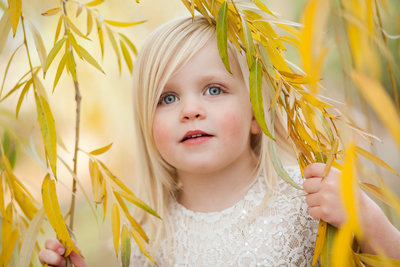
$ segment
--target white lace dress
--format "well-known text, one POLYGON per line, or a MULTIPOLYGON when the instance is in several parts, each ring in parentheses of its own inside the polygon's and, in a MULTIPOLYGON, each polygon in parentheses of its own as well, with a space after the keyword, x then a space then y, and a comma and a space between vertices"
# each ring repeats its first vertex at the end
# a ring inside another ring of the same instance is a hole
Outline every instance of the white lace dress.
MULTIPOLYGON (((318 226, 318 222, 312 219, 307 212, 307 206, 302 196, 303 192, 296 189, 283 181, 279 181, 276 195, 268 199, 267 204, 261 205, 266 192, 266 183, 261 176, 254 183, 244 198, 233 206, 222 211, 205 213, 192 211, 175 202, 171 206, 171 213, 175 222, 175 241, 171 252, 168 256, 165 243, 161 248, 157 255, 152 255, 160 266, 279 266, 311 266, 315 239, 318 226)), ((131 266, 144 266, 147 260, 134 246, 134 250, 131 260, 131 266)), ((289 175, 296 181, 301 182, 299 169, 293 168, 288 168, 289 175)))

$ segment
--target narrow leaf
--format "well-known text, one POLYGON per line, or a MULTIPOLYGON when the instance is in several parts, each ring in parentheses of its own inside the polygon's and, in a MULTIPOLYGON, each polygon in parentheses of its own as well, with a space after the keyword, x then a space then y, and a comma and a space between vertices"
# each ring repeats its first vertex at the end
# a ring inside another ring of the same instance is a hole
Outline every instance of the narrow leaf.
POLYGON ((78 27, 73 24, 71 20, 67 17, 64 17, 65 21, 67 24, 72 30, 74 32, 79 36, 85 39, 90 40, 90 39, 83 34, 79 29, 78 27))
POLYGON ((46 59, 46 63, 45 65, 44 72, 46 73, 51 64, 55 57, 58 53, 63 45, 67 38, 65 37, 63 38, 57 42, 54 46, 50 51, 46 59))
POLYGON ((254 2, 257 6, 258 7, 263 11, 275 17, 276 19, 277 17, 277 15, 268 8, 265 3, 265 0, 254 0, 254 2))
POLYGON ((274 139, 269 131, 265 121, 263 101, 262 90, 262 67, 257 58, 253 64, 250 71, 249 83, 250 91, 250 97, 255 118, 263 131, 269 138, 274 139))
POLYGON ((135 22, 121 22, 109 20, 104 20, 104 22, 112 26, 121 27, 128 27, 138 25, 143 23, 147 21, 146 20, 135 22))
POLYGON ((131 244, 129 234, 129 232, 126 225, 125 224, 122 226, 121 237, 121 255, 122 267, 129 267, 131 251, 131 244))
POLYGON ((56 193, 55 181, 51 179, 49 174, 47 174, 42 184, 42 200, 44 209, 46 213, 48 219, 51 225, 57 234, 57 236, 61 243, 66 247, 66 251, 64 256, 69 256, 72 251, 76 252, 79 256, 81 254, 73 242, 70 236, 66 226, 61 212, 56 193))
POLYGON ((130 72, 131 74, 133 70, 133 66, 132 59, 127 48, 124 43, 120 39, 120 45, 122 53, 128 68, 130 72))
POLYGON ((46 67, 46 61, 47 53, 44 44, 43 40, 39 32, 33 24, 31 24, 31 30, 33 34, 35 46, 38 53, 41 64, 43 69, 46 67))
POLYGON ((246 50, 246 54, 247 58, 248 66, 252 66, 252 65, 254 61, 254 42, 252 36, 251 31, 247 22, 243 17, 242 20, 242 24, 244 39, 245 42, 244 43, 246 50))
POLYGON ((42 207, 36 214, 29 224, 29 226, 27 230, 24 234, 22 244, 20 250, 19 262, 19 266, 22 267, 29 266, 30 261, 31 262, 33 250, 36 242, 37 242, 37 237, 44 219, 45 213, 43 208, 42 207))
POLYGON ((400 200, 396 198, 390 198, 386 195, 382 189, 377 186, 374 185, 369 183, 363 183, 365 182, 361 183, 360 184, 361 188, 368 192, 386 204, 392 207, 394 207, 394 206, 392 201, 395 200, 398 207, 400 207, 400 200))
POLYGON ((9 14, 11 19, 11 23, 13 32, 13 36, 15 36, 16 32, 19 22, 21 16, 22 8, 22 0, 8 0, 9 10, 9 14))
POLYGON ((225 66, 229 73, 231 73, 230 69, 228 53, 228 48, 227 44, 228 40, 228 5, 226 1, 225 0, 220 8, 217 19, 216 27, 217 43, 220 56, 225 66))
POLYGON ((90 54, 90 53, 81 46, 79 46, 80 53, 85 60, 86 61, 93 66, 103 73, 105 73, 99 64, 90 54))
POLYGON ((160 219, 162 218, 152 209, 145 203, 134 195, 121 191, 116 191, 119 195, 123 197, 130 202, 139 207, 150 214, 160 219))
MULTIPOLYGON (((8 62, 4 73, 3 80, 0 91, 0 97, 3 91, 4 86, 7 74, 12 61, 15 55, 19 48, 23 46, 23 44, 20 45, 15 49, 8 62)), ((0 54, 1 52, 1 46, 0 48, 0 54)), ((1 33, 1 28, 0 30, 0 35, 1 33)), ((1 39, 1 34, 0 37, 1 39)))
POLYGON ((112 212, 112 227, 113 241, 115 252, 118 259, 119 244, 119 240, 120 236, 119 237, 120 229, 120 218, 118 206, 115 202, 113 205, 112 212))
POLYGON ((325 240, 327 225, 328 224, 324 221, 320 220, 319 223, 317 235, 315 243, 313 259, 312 264, 312 266, 316 266, 316 264, 322 250, 325 240))
POLYGON ((98 19, 96 18, 97 29, 98 33, 99 43, 100 44, 102 59, 104 55, 104 37, 102 27, 102 25, 98 19))
POLYGON ((114 36, 114 34, 110 28, 106 26, 106 29, 111 43, 114 51, 117 57, 118 62, 119 72, 121 72, 121 57, 120 52, 118 46, 118 45, 114 36))
POLYGON ((90 7, 96 6, 101 4, 105 1, 103 0, 95 0, 90 2, 86 4, 85 5, 85 6, 90 7))
POLYGON ((159 266, 153 258, 148 251, 145 246, 145 244, 138 233, 133 229, 130 230, 131 234, 139 248, 143 254, 157 266, 159 266))
POLYGON ((3 186, 3 182, 4 172, 0 172, 0 211, 3 218, 4 218, 6 214, 5 210, 4 193, 3 186))
POLYGON ((53 92, 59 80, 61 76, 66 65, 67 57, 68 53, 64 54, 58 65, 54 81, 53 86, 53 92))
POLYGON ((385 257, 376 255, 366 254, 362 253, 358 254, 359 253, 356 254, 359 259, 368 266, 378 267, 381 266, 400 266, 400 261, 398 260, 385 257))
POLYGON ((357 72, 353 72, 351 76, 356 84, 360 92, 377 114, 393 137, 397 144, 400 149, 400 119, 393 103, 388 94, 378 82, 367 76, 361 73, 357 72))
POLYGON ((4 12, 0 20, 0 53, 1 53, 8 39, 8 35, 11 30, 12 26, 11 27, 11 22, 9 14, 9 12, 4 12))
POLYGON ((121 33, 119 33, 119 34, 128 45, 128 46, 135 55, 137 55, 137 50, 134 44, 130 41, 128 37, 121 33))
POLYGON ((49 162, 54 176, 56 176, 57 151, 57 144, 55 124, 53 116, 49 105, 44 97, 35 92, 35 99, 38 119, 40 126, 43 140, 47 157, 49 162))
POLYGON ((25 85, 21 92, 16 108, 16 117, 18 118, 19 113, 20 109, 21 106, 25 96, 32 84, 32 79, 30 79, 25 85))
POLYGON ((74 58, 72 54, 73 53, 68 52, 67 54, 67 58, 66 63, 67 69, 71 74, 73 78, 74 81, 77 82, 76 65, 74 58))
POLYGON ((392 173, 396 174, 398 173, 385 162, 383 160, 371 153, 366 150, 365 150, 360 147, 356 146, 355 149, 357 153, 366 158, 372 162, 381 166, 392 172, 392 173))
POLYGON ((87 36, 91 33, 93 26, 93 22, 92 13, 89 8, 88 10, 87 8, 87 31, 86 36, 87 36))
POLYGON ((54 44, 56 44, 57 41, 60 33, 61 31, 61 27, 63 23, 62 24, 63 20, 63 16, 62 14, 59 18, 57 25, 55 36, 54 40, 54 44))
POLYGON ((94 150, 89 153, 92 155, 98 155, 102 154, 106 152, 111 148, 112 144, 112 143, 109 144, 101 148, 94 150))
POLYGON ((61 9, 58 6, 57 8, 53 8, 46 11, 42 13, 41 14, 41 15, 46 16, 51 16, 56 14, 60 12, 61 9))

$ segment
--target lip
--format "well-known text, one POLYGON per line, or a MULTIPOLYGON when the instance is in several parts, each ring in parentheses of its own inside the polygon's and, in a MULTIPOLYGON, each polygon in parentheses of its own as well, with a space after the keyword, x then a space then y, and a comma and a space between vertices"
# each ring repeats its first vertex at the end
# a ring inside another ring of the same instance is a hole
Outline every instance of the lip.
POLYGON ((208 133, 200 130, 191 130, 187 132, 186 132, 184 136, 181 138, 180 143, 188 143, 193 144, 202 143, 202 142, 207 140, 214 136, 214 135, 208 133), (193 138, 189 138, 190 136, 194 136, 192 135, 201 135, 201 136, 193 138))

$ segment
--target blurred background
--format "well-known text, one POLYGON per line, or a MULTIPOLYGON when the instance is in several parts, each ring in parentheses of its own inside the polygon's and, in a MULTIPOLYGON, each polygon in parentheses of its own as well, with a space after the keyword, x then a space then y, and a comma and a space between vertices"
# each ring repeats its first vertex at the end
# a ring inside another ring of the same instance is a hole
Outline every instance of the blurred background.
MULTIPOLYGON (((78 40, 101 64, 106 74, 102 74, 90 65, 78 60, 77 71, 82 97, 80 148, 85 151, 91 151, 113 142, 112 149, 100 157, 118 177, 122 180, 135 192, 133 146, 131 86, 131 76, 124 62, 122 62, 122 73, 118 71, 115 54, 107 37, 105 41, 105 53, 102 61, 97 35, 91 34, 92 41, 78 40)), ((133 27, 116 29, 130 38, 139 50, 146 36, 157 27, 166 21, 190 14, 179 0, 143 0, 138 4, 132 0, 107 0, 97 8, 105 19, 129 22, 147 20, 143 24, 133 27)), ((118 266, 112 247, 110 219, 108 215, 103 223, 103 212, 100 206, 96 209, 97 223, 94 215, 82 194, 82 190, 78 189, 75 222, 75 233, 78 245, 84 253, 89 266, 118 266)), ((55 118, 57 131, 68 151, 58 148, 63 159, 72 166, 75 124, 75 111, 74 88, 71 77, 64 72, 53 94, 51 91, 57 64, 52 64, 43 83, 48 92, 50 104, 55 118)), ((44 155, 39 126, 36 121, 36 110, 32 92, 30 92, 22 105, 18 120, 14 117, 19 94, 15 94, 0 103, 0 135, 9 129, 17 134, 29 148, 31 138, 40 155, 44 155)), ((371 111, 357 109, 349 110, 360 127, 371 127, 372 132, 384 141, 375 145, 376 153, 399 173, 400 171, 400 154, 394 142, 371 111)), ((37 0, 35 1, 23 1, 23 12, 27 25, 32 24, 40 31, 48 53, 52 47, 58 16, 43 17, 41 13, 59 5, 59 0, 37 0)), ((17 146, 15 173, 37 200, 41 199, 40 190, 45 171, 35 159, 27 155, 25 146, 17 146)), ((321 93, 344 103, 343 84, 343 75, 337 50, 332 36, 326 40, 331 49, 324 66, 323 85, 325 90, 321 93)), ((269 0, 269 8, 280 14, 280 19, 299 21, 306 0, 269 0)), ((24 49, 20 49, 16 55, 5 81, 3 96, 14 86, 16 82, 28 69, 28 63, 24 49)), ((71 174, 59 163, 58 172, 60 184, 57 188, 63 211, 68 209, 71 195, 71 174)), ((398 21, 400 1, 387 1, 390 8, 382 12, 385 30, 390 34, 398 35, 398 21)), ((19 27, 14 40, 10 34, 6 44, 0 55, 0 85, 2 82, 7 63, 15 48, 23 42, 23 35, 19 27)), ((91 196, 91 189, 88 171, 88 158, 81 152, 79 155, 78 176, 86 191, 91 196)), ((399 196, 400 190, 400 177, 384 172, 387 182, 399 196)), ((388 41, 396 62, 399 62, 399 40, 388 41)), ((296 50, 288 46, 287 58, 299 66, 299 58, 296 50)), ((41 235, 40 240, 56 236, 45 221, 46 235, 41 235)), ((391 88, 389 78, 382 63, 384 87, 391 88)), ((85 15, 76 20, 81 29, 86 29, 85 15)), ((31 51, 36 51, 32 37, 28 32, 28 42, 31 51)), ((31 52, 34 65, 41 65, 36 52, 31 52)), ((398 226, 398 221, 387 208, 386 212, 398 226)), ((6 6, 5 0, 0 0, 6 6)), ((60 61, 58 56, 55 61, 60 61)))

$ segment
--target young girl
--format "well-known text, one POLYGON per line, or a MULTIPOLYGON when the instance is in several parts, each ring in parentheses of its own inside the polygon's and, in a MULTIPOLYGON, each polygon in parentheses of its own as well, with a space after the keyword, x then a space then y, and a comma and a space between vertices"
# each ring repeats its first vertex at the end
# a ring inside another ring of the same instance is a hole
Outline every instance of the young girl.
MULTIPOLYGON (((163 219, 159 220, 145 213, 139 214, 151 240, 150 249, 153 256, 160 266, 311 266, 318 222, 314 219, 322 219, 339 228, 346 218, 338 189, 338 171, 333 169, 325 179, 321 180, 324 164, 311 164, 305 170, 304 190, 308 193, 307 197, 301 197, 304 193, 283 182, 274 171, 267 149, 270 139, 262 134, 252 112, 249 96, 246 56, 239 53, 233 45, 229 43, 229 56, 232 74, 227 71, 218 53, 215 28, 203 17, 177 19, 162 26, 148 38, 136 61, 134 77, 134 116, 137 157, 137 186, 135 190, 143 200, 156 210, 163 219)), ((388 256, 400 258, 400 234, 389 222, 374 202, 360 192, 360 221, 369 239, 359 241, 364 252, 373 253, 372 242, 384 250, 388 256)), ((62 256, 64 249, 56 239, 45 242, 46 249, 40 252, 39 257, 42 263, 61 266, 66 263, 62 256)), ((275 136, 280 153, 287 164, 292 164, 294 158, 286 138, 283 121, 280 117, 275 123, 275 136)), ((151 265, 149 261, 135 248, 131 261, 132 266, 151 265)), ((296 182, 302 183, 300 172, 297 167, 287 167, 287 171, 296 182)), ((71 259, 75 266, 86 266, 85 261, 73 252, 71 259)), ((271 121, 267 112, 266 120, 271 121)))

